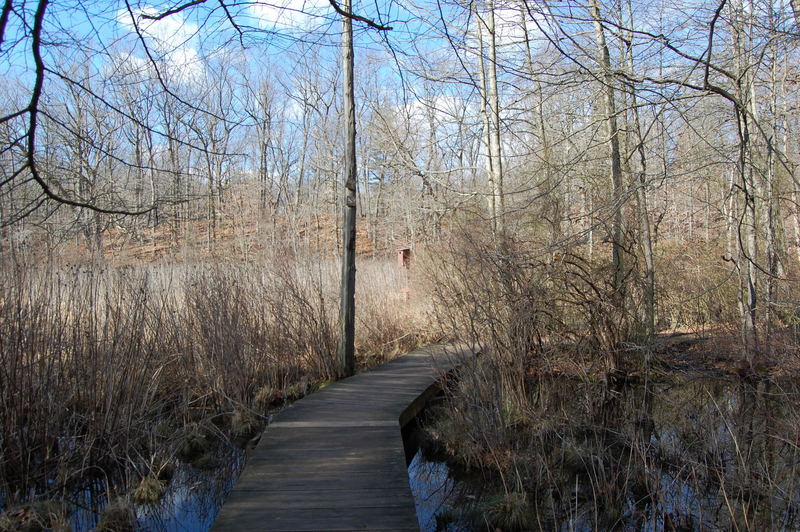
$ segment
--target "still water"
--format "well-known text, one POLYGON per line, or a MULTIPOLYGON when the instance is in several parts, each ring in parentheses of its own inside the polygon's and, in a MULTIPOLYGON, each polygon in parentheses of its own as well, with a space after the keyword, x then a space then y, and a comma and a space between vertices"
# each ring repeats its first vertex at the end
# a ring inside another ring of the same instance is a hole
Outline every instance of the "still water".
MULTIPOLYGON (((244 464, 245 452, 233 445, 218 449, 215 456, 218 466, 212 469, 199 469, 178 460, 174 461, 174 472, 161 500, 156 504, 131 504, 137 530, 162 532, 197 531, 209 531, 225 498, 232 488, 244 464)), ((119 480, 99 478, 88 483, 81 489, 68 494, 63 500, 70 528, 76 532, 95 530, 108 503, 109 491, 119 491, 119 480), (116 489, 109 490, 109 485, 117 484, 116 489)), ((5 503, 0 493, 0 510, 5 503)), ((4 530, 0 520, 0 530, 4 530)), ((36 527, 29 530, 41 530, 36 527)))
MULTIPOLYGON (((525 418, 506 431, 503 449, 514 449, 503 476, 449 465, 423 444, 408 466, 422 531, 456 531, 504 529, 574 531, 609 530, 657 531, 662 530, 800 530, 800 387, 794 382, 746 382, 738 379, 700 378, 611 386, 563 378, 549 378, 531 384, 525 418)), ((426 422, 434 435, 437 421, 435 411, 426 422)))
MULTIPOLYGON (((446 405, 432 407, 417 429, 408 431, 409 478, 422 530, 458 532, 491 529, 578 531, 603 530, 800 530, 800 387, 794 382, 753 382, 716 378, 683 379, 612 386, 563 378, 538 379, 529 389, 528 407, 500 439, 513 457, 504 478, 490 471, 467 470, 447 460, 432 435, 446 405), (513 513, 514 520, 505 519, 502 513, 513 513)), ((245 452, 231 445, 219 448, 218 468, 203 470, 178 462, 164 498, 159 504, 133 506, 139 529, 156 531, 208 531, 244 464, 245 452)), ((75 532, 90 530, 97 525, 109 489, 105 479, 68 496, 69 522, 75 532)))

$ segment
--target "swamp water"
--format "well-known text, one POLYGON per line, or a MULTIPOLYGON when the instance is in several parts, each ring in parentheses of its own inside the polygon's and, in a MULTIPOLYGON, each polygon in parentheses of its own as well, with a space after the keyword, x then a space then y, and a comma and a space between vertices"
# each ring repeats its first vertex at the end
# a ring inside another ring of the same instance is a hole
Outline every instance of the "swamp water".
MULTIPOLYGON (((611 530, 755 530, 800 530, 800 382, 748 382, 707 377, 611 386, 565 378, 542 379, 531 384, 528 408, 514 415, 514 422, 500 438, 514 452, 506 454, 504 475, 472 473, 447 464, 429 440, 416 454, 408 468, 423 531, 505 529, 572 531, 611 530)), ((426 431, 435 435, 444 418, 433 412, 426 431)))
MULTIPOLYGON (((792 382, 757 382, 704 378, 610 386, 562 378, 540 380, 531 386, 528 409, 518 413, 501 437, 514 452, 503 479, 495 474, 481 474, 448 463, 429 434, 436 434, 437 407, 430 408, 421 428, 407 430, 409 477, 422 530, 472 531, 490 528, 565 531, 613 530, 800 530, 800 384, 792 382)), ((217 469, 201 470, 180 462, 160 504, 133 506, 139 529, 158 531, 208 531, 243 466, 246 453, 233 447, 222 449, 217 469)), ((68 496, 69 522, 75 532, 93 529, 105 504, 106 482, 102 481, 68 496)))
MULTIPOLYGON (((136 530, 165 532, 196 531, 205 531, 209 530, 225 498, 230 492, 244 464, 246 452, 230 444, 218 448, 213 454, 214 467, 198 468, 178 460, 174 461, 172 475, 159 502, 154 504, 141 504, 129 502, 124 506, 134 512, 131 516, 136 524, 136 530)), ((83 532, 96 529, 108 505, 109 484, 116 486, 111 491, 119 491, 119 480, 98 478, 83 487, 68 494, 62 502, 69 528, 76 532, 83 532)), ((22 523, 31 532, 46 529, 31 523, 37 519, 32 515, 21 521, 17 520, 10 530, 16 530, 22 523)), ((2 519, 5 501, 0 492, 0 530, 4 531, 2 519)))

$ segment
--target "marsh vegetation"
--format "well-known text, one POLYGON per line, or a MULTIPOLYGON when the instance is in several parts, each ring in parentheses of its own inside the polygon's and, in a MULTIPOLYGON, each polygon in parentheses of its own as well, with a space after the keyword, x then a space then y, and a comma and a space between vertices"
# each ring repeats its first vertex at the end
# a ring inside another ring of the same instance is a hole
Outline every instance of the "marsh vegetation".
POLYGON ((436 505, 428 514, 425 530, 787 530, 798 528, 800 496, 797 471, 800 462, 797 425, 800 408, 797 381, 744 381, 728 377, 692 376, 613 385, 567 377, 531 378, 529 398, 502 435, 479 427, 489 403, 447 403, 426 423, 428 439, 421 461, 414 466, 415 481, 436 505))
MULTIPOLYGON (((271 411, 334 379, 336 292, 332 264, 281 256, 265 267, 236 263, 128 267, 12 268, 3 271, 0 321, 3 349, 0 359, 0 429, 3 507, 12 513, 30 501, 73 501, 72 507, 62 505, 59 519, 81 507, 73 502, 89 490, 98 498, 145 505, 159 503, 172 481, 176 468, 215 469, 262 430, 271 411)), ((360 300, 359 346, 363 368, 435 338, 426 335, 419 308, 402 298, 402 273, 390 264, 363 264, 360 280, 363 294, 384 294, 380 300, 367 296, 360 300)))
POLYGON ((141 508, 172 496, 182 470, 207 471, 256 436, 272 410, 338 377, 340 256, 346 248, 357 255, 355 348, 361 369, 428 341, 468 342, 480 350, 480 359, 447 385, 447 404, 430 430, 442 453, 495 483, 480 521, 502 528, 614 527, 760 530, 794 526, 795 485, 782 471, 793 471, 795 382, 800 366, 800 168, 798 77, 798 0, 630 2, 524 0, 371 2, 114 2, 6 0, 0 14, 0 311, 0 528, 62 526, 80 514, 68 501, 94 485, 110 515, 92 511, 86 526, 126 528, 142 522, 141 508), (679 417, 701 416, 714 430, 695 436, 679 417), (394 263, 397 249, 413 250, 411 271, 394 263))

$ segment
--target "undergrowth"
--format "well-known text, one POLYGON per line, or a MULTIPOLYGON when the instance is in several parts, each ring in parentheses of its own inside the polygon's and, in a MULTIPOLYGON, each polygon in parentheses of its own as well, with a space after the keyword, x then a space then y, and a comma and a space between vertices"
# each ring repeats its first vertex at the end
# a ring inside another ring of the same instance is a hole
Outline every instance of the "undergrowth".
MULTIPOLYGON (((222 263, 168 264, 137 267, 58 268, 16 264, 2 269, 0 284, 0 484, 7 510, 38 500, 60 499, 90 479, 124 478, 119 484, 131 488, 136 499, 153 503, 170 479, 164 474, 173 460, 182 458, 198 467, 214 467, 213 443, 226 439, 248 440, 264 426, 266 411, 327 383, 336 376, 335 362, 338 277, 336 263, 312 257, 286 257, 259 264, 222 263)), ((403 298, 404 276, 389 260, 361 263, 357 297, 358 357, 364 367, 434 338, 425 320, 425 305, 403 298)))
MULTIPOLYGON (((632 265, 625 294, 618 294, 608 262, 586 259, 580 247, 542 254, 510 240, 496 244, 488 232, 467 232, 452 239, 426 270, 438 322, 448 337, 471 343, 481 351, 475 363, 461 368, 455 383, 446 390, 447 402, 428 430, 433 440, 460 466, 483 473, 491 490, 474 518, 479 526, 506 530, 557 529, 566 523, 579 529, 640 528, 649 518, 667 529, 699 526, 697 509, 676 508, 676 493, 659 486, 665 477, 700 497, 709 483, 719 485, 712 499, 722 505, 719 516, 700 516, 723 527, 755 530, 778 523, 794 523, 784 511, 800 501, 797 483, 784 470, 793 471, 798 448, 790 431, 776 430, 760 436, 752 433, 753 415, 747 415, 749 401, 768 401, 771 391, 750 398, 749 383, 741 383, 743 397, 725 398, 719 406, 706 402, 707 423, 684 440, 669 441, 670 426, 649 408, 658 401, 648 394, 625 401, 621 386, 650 376, 656 368, 669 368, 669 361, 660 360, 655 338, 645 338, 637 264, 632 265), (551 399, 541 379, 569 375, 564 392, 551 399), (710 425, 728 433, 708 434, 710 425), (655 447, 652 438, 662 438, 655 447)), ((737 278, 726 264, 709 259, 717 251, 712 247, 687 251, 685 259, 671 267, 661 255, 656 324, 666 333, 677 330, 724 334, 737 329, 737 278)), ((763 338, 762 362, 772 356, 788 356, 785 362, 797 361, 796 334, 793 355, 786 347, 792 334, 783 334, 779 351, 763 338)), ((796 394, 786 395, 782 389, 773 392, 792 401, 786 419, 797 418, 796 394)), ((676 412, 690 407, 683 399, 676 412)), ((766 376, 747 374, 754 382, 766 376)), ((707 392, 694 390, 704 402, 707 392)), ((729 363, 732 375, 740 367, 729 363)))

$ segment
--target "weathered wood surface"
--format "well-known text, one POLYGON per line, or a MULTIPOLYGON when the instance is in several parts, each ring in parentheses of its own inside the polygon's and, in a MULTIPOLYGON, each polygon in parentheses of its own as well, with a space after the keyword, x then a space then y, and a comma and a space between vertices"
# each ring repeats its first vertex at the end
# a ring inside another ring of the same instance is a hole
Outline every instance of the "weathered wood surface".
POLYGON ((279 413, 265 431, 232 492, 216 519, 213 531, 345 531, 349 530, 418 531, 419 527, 408 479, 401 428, 417 414, 435 391, 437 377, 474 356, 468 347, 431 346, 409 353, 371 371, 339 381, 301 400, 279 413))

